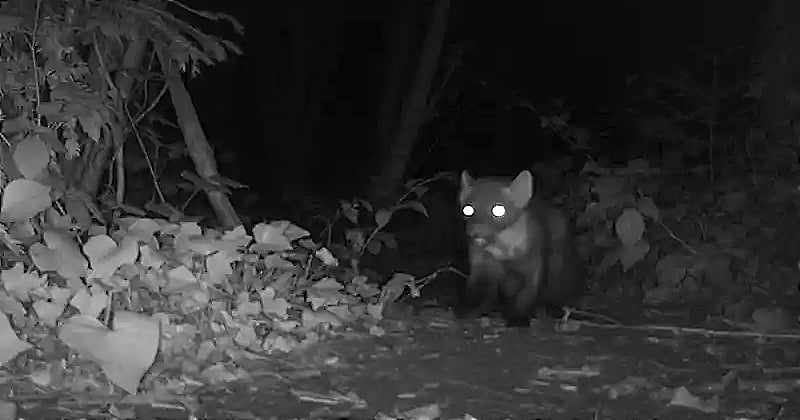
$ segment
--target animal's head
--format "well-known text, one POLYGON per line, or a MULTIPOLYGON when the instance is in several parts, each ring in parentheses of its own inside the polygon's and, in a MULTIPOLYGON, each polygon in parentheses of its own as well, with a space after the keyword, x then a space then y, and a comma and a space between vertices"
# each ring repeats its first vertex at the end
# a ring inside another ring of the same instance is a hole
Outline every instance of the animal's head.
POLYGON ((525 210, 533 195, 533 178, 529 170, 523 170, 512 181, 492 178, 483 178, 473 179, 466 170, 461 173, 461 185, 459 195, 462 214, 466 221, 468 235, 475 240, 481 242, 487 240, 500 231, 512 225, 525 210))

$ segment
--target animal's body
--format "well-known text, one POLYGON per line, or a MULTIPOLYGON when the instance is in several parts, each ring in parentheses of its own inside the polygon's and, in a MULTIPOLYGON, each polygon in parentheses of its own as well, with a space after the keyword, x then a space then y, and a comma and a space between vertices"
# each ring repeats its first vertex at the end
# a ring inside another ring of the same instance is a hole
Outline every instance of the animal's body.
POLYGON ((467 171, 462 172, 459 197, 469 243, 468 253, 470 269, 465 291, 465 307, 460 311, 462 315, 483 315, 498 309, 511 325, 528 325, 530 318, 545 311, 576 303, 584 288, 584 274, 575 251, 570 223, 563 212, 533 194, 533 179, 530 171, 524 170, 513 180, 490 178, 472 178, 467 171))

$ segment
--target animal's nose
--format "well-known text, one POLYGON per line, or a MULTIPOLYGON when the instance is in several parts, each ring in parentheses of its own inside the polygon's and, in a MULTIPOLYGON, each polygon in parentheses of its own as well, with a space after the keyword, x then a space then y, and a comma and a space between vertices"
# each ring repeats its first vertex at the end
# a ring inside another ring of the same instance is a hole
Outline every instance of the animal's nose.
POLYGON ((468 227, 468 235, 473 238, 485 238, 490 237, 492 233, 491 229, 487 226, 483 224, 474 224, 468 227))

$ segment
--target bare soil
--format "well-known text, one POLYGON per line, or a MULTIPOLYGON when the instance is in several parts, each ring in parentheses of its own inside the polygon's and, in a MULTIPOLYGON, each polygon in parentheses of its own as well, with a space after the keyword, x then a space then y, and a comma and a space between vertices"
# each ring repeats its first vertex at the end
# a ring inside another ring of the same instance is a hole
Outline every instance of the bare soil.
POLYGON ((212 398, 217 416, 235 406, 262 418, 373 418, 378 411, 388 414, 434 403, 441 404, 442 418, 464 418, 465 413, 480 419, 707 419, 730 418, 800 418, 800 397, 791 390, 799 372, 795 342, 758 343, 753 338, 716 338, 695 334, 677 335, 670 332, 581 326, 574 332, 555 331, 552 323, 540 322, 529 328, 506 329, 500 321, 489 324, 448 320, 429 313, 398 324, 398 329, 380 338, 361 335, 333 340, 320 345, 313 359, 330 364, 289 380, 290 373, 264 376, 240 390, 212 398), (704 402, 697 404, 709 412, 668 404, 681 386, 704 402))

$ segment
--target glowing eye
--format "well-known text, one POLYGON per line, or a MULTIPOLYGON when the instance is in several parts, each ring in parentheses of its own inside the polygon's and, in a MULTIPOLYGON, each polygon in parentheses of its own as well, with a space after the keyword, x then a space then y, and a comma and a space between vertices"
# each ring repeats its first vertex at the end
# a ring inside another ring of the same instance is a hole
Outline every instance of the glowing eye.
POLYGON ((492 214, 496 217, 502 217, 505 215, 506 211, 505 207, 503 205, 497 204, 493 206, 491 210, 492 214))
POLYGON ((473 215, 474 215, 475 211, 474 207, 471 206, 471 205, 467 205, 462 208, 462 212, 465 216, 469 217, 473 215))

